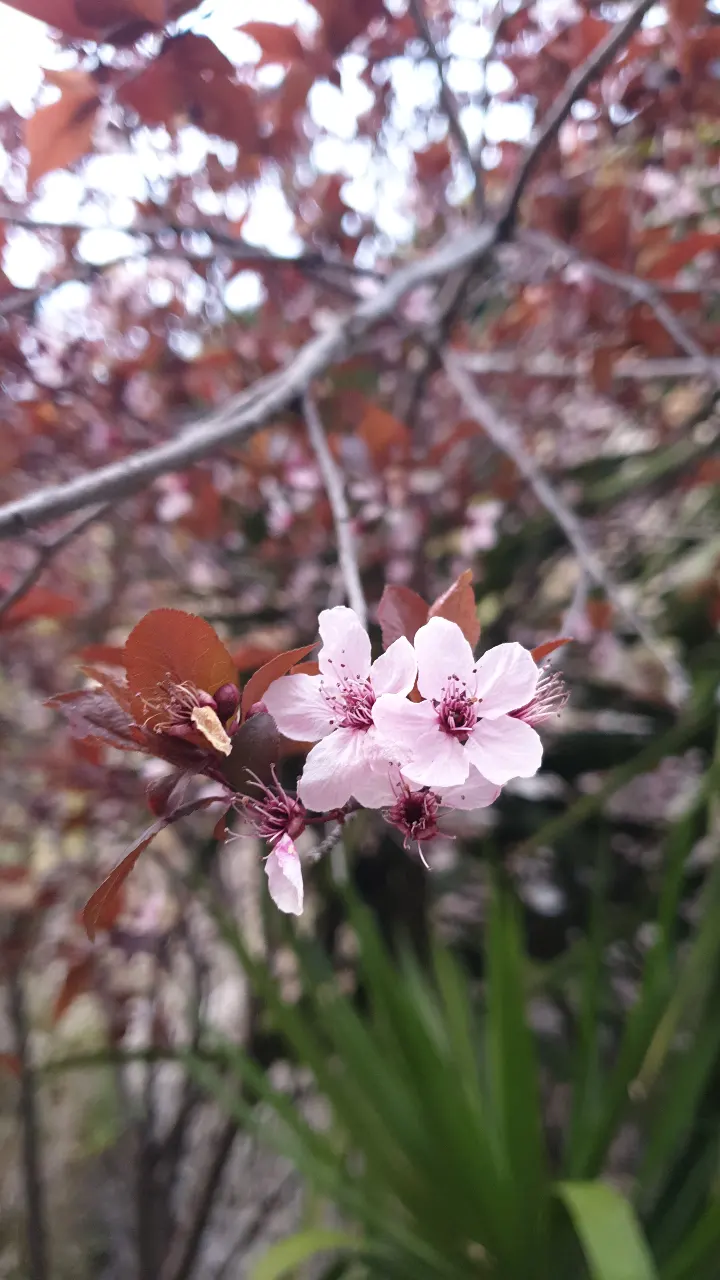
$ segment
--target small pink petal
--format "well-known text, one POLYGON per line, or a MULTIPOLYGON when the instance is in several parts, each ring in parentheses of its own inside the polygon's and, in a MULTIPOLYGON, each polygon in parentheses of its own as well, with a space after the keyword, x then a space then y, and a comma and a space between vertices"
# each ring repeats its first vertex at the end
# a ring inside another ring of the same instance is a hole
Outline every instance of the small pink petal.
POLYGON ((265 871, 268 878, 268 886, 270 895, 277 907, 283 912, 300 916, 303 909, 304 892, 301 866, 299 857, 293 841, 288 835, 283 835, 265 860, 265 871))
POLYGON ((471 766, 467 780, 461 785, 443 789, 440 798, 442 804, 448 807, 460 810, 473 810, 487 807, 495 802, 500 793, 500 787, 490 782, 480 774, 475 767, 471 766))
POLYGON ((540 673, 529 651, 519 644, 513 642, 501 644, 487 651, 478 661, 476 694, 481 700, 478 710, 482 717, 493 719, 525 706, 533 697, 540 673))
POLYGON ((496 719, 484 719, 478 722, 469 739, 465 748, 472 762, 484 777, 500 787, 514 777, 532 777, 540 767, 542 759, 542 743, 537 733, 526 723, 510 716, 503 716, 496 719))
POLYGON ((318 654, 318 662, 321 673, 326 679, 337 683, 346 678, 365 680, 369 675, 371 663, 371 647, 369 637, 354 611, 344 606, 338 606, 321 612, 319 616, 319 630, 323 645, 318 654))
POLYGON ((424 698, 440 700, 452 676, 473 695, 475 686, 474 660, 471 648, 458 625, 444 618, 434 617, 417 631, 414 642, 418 665, 418 688, 424 698))
POLYGON ((265 707, 275 721, 280 732, 289 738, 301 741, 316 741, 331 732, 333 713, 322 695, 322 677, 303 674, 282 676, 270 685, 263 696, 265 707))
POLYGON ((436 713, 429 702, 416 703, 399 694, 384 694, 376 701, 372 710, 373 720, 377 728, 380 746, 388 758, 402 764, 404 760, 411 758, 414 744, 420 734, 424 733, 437 724, 436 713))
POLYGON ((402 774, 416 786, 428 786, 439 792, 443 788, 463 783, 467 777, 470 766, 470 761, 462 745, 457 738, 447 734, 437 728, 423 733, 413 741, 411 758, 402 763, 402 774))
POLYGON ((316 744, 308 754, 302 774, 297 786, 297 794, 306 806, 317 812, 325 812, 342 806, 352 797, 354 784, 359 776, 369 768, 364 745, 365 733, 361 730, 341 727, 316 744))
POLYGON ((394 694, 406 696, 413 688, 417 672, 417 662, 414 648, 408 639, 404 635, 393 642, 388 648, 372 665, 370 677, 375 694, 379 697, 384 694, 394 694))

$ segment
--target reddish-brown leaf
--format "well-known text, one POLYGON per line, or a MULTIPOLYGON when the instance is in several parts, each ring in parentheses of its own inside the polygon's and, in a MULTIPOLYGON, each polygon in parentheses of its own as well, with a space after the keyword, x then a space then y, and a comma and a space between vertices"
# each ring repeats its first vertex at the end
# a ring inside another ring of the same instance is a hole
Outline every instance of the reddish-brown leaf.
POLYGON ((357 434, 364 442, 374 462, 379 463, 387 461, 391 456, 403 455, 410 449, 411 435, 407 426, 391 414, 377 406, 370 406, 358 428, 357 434))
POLYGON ((246 793, 252 790, 250 772, 264 782, 270 782, 272 775, 271 769, 280 756, 280 737, 274 719, 268 713, 258 713, 247 720, 233 736, 233 746, 230 756, 221 761, 220 770, 229 787, 236 793, 246 793))
POLYGON ((125 650, 121 647, 99 643, 85 646, 77 651, 77 655, 85 662, 113 667, 125 668, 125 650))
POLYGON ((168 679, 175 684, 190 683, 212 695, 224 684, 237 682, 236 669, 232 657, 210 624, 200 617, 178 610, 165 608, 151 611, 143 617, 130 634, 125 647, 128 683, 132 697, 142 702, 153 697, 159 685, 168 679))
POLYGON ((242 696, 242 715, 246 716, 253 705, 257 702, 261 701, 264 694, 273 681, 288 673, 292 667, 298 663, 315 647, 315 643, 281 653, 269 661, 251 676, 244 688, 242 696))
POLYGON ((303 674, 313 676, 320 674, 319 662, 312 660, 310 661, 301 663, 291 668, 290 674, 303 674))
POLYGON ((92 39, 95 32, 79 18, 74 0, 7 0, 12 7, 36 19, 60 30, 74 39, 92 39))
POLYGON ((428 621, 428 605, 416 592, 404 586, 390 584, 385 586, 377 612, 377 618, 381 628, 384 648, 388 648, 398 637, 405 636, 412 642, 418 629, 428 621))
POLYGON ((20 1059, 17 1055, 4 1052, 0 1054, 0 1070, 3 1070, 19 1078, 21 1076, 22 1066, 20 1059))
POLYGON ((79 602, 71 597, 41 586, 37 586, 32 588, 12 606, 0 619, 0 630, 8 630, 32 620, 43 617, 57 619, 77 614, 79 602))
POLYGON ((167 775, 153 780, 149 784, 146 790, 146 795, 150 809, 158 817, 162 817, 170 807, 175 807, 182 797, 189 779, 189 774, 181 770, 177 770, 167 775))
POLYGON ((152 824, 126 853, 88 900, 82 912, 84 926, 91 941, 95 938, 97 931, 110 928, 117 918, 122 908, 122 887, 133 869, 140 855, 160 832, 170 825, 193 813, 214 803, 227 803, 227 796, 220 794, 193 800, 175 809, 152 824))
POLYGON ((41 177, 52 170, 67 168, 91 150, 96 115, 100 104, 96 82, 85 72, 77 70, 52 73, 52 80, 62 91, 58 101, 38 109, 25 124, 24 141, 30 155, 28 171, 28 186, 31 190, 41 177))
POLYGON ((92 989, 93 980, 95 972, 95 956, 90 954, 69 965, 64 981, 56 998, 53 1009, 52 1021, 55 1025, 67 1010, 78 997, 92 989))
POLYGON ((571 637, 563 637, 551 641, 545 642, 531 650, 531 654, 537 665, 546 657, 559 648, 573 641, 571 637))
POLYGON ((302 44, 294 27, 268 22, 250 22, 242 25, 239 29, 242 33, 251 37, 261 48, 262 56, 258 65, 271 64, 289 64, 307 58, 307 51, 302 44))
POLYGON ((144 751, 142 737, 129 713, 117 704, 116 700, 103 689, 73 691, 57 695, 47 701, 47 705, 60 711, 66 718, 73 736, 82 739, 88 739, 123 750, 144 751))
POLYGON ((428 617, 441 617, 457 623, 473 649, 478 641, 481 629, 477 614, 474 593, 472 587, 472 571, 468 569, 461 574, 455 583, 430 606, 428 617))

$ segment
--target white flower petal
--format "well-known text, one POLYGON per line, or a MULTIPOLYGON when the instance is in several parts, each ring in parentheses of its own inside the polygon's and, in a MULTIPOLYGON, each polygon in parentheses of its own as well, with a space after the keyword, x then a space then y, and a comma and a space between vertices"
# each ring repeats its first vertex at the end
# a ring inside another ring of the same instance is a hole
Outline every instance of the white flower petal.
POLYGON ((370 679, 375 693, 378 697, 384 694, 396 694, 406 696, 413 688, 417 673, 417 662, 414 648, 408 639, 404 635, 393 642, 384 653, 371 666, 370 679))
POLYGON ((262 699, 268 711, 275 721, 280 732, 289 738, 301 741, 315 741, 332 732, 333 713, 321 693, 322 677, 303 674, 282 676, 271 684, 262 699))
POLYGON ((373 719, 377 729, 380 748, 389 759, 401 764, 407 759, 411 758, 414 744, 418 736, 426 732, 437 723, 436 714, 429 702, 416 703, 399 694, 384 694, 376 701, 372 710, 373 719))
POLYGON ((343 806, 351 797, 359 775, 371 768, 364 741, 366 734, 361 730, 342 728, 335 731, 314 746, 308 755, 297 789, 297 794, 306 806, 318 812, 324 812, 343 806))
POLYGON ((467 780, 461 785, 443 789, 440 798, 441 805, 460 810, 473 810, 486 807, 494 803, 500 793, 501 788, 485 779, 475 767, 471 766, 467 780))
POLYGON ((416 786, 427 786, 438 792, 443 788, 463 783, 467 777, 470 766, 470 761, 462 745, 457 738, 445 733, 439 727, 416 737, 412 745, 412 755, 402 766, 403 775, 416 786))
POLYGON ((460 685, 464 685, 472 697, 475 687, 474 660, 471 648, 458 625, 444 618, 432 618, 416 632, 414 643, 418 666, 418 688, 423 697, 440 700, 451 676, 455 678, 460 685))
POLYGON ((479 721, 468 741, 466 748, 472 762, 485 778, 500 787, 514 777, 531 777, 538 771, 542 760, 542 743, 537 733, 528 724, 509 716, 503 716, 496 719, 479 721))
POLYGON ((501 644, 487 651, 476 664, 477 674, 476 694, 481 700, 478 710, 481 716, 493 719, 524 707, 533 698, 540 673, 529 651, 519 644, 514 642, 501 644))
POLYGON ((292 840, 286 833, 279 840, 265 861, 265 871, 268 878, 268 885, 270 896, 281 911, 299 916, 303 909, 304 892, 301 866, 299 856, 292 840))
POLYGON ((370 639, 354 611, 344 605, 320 612, 319 618, 319 630, 323 645, 318 654, 318 662, 321 673, 326 679, 338 684, 347 678, 365 680, 370 673, 371 657, 370 639))

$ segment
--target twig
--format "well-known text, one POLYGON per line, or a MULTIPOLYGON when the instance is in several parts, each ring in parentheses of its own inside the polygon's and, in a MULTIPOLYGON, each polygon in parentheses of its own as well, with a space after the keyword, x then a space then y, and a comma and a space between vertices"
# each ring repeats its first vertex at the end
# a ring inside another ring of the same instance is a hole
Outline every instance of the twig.
POLYGON ((320 416, 314 399, 308 391, 303 398, 303 411, 309 440, 317 461, 331 509, 336 533, 338 561, 348 602, 359 618, 363 626, 367 626, 367 606, 361 581, 354 535, 341 472, 331 453, 320 416))
POLYGON ((21 973, 15 965, 8 974, 9 1003, 10 1017, 14 1031, 16 1053, 20 1067, 20 1090, 19 1115, 22 1131, 26 1226, 29 1280, 48 1280, 46 1208, 40 1161, 40 1140, 35 1087, 35 1075, 30 1056, 28 1019, 21 973))
POLYGON ((262 1233, 269 1217, 283 1202, 288 1188, 296 1183, 297 1175, 294 1169, 283 1176, 277 1184, 271 1188, 261 1200, 253 1219, 249 1224, 243 1226, 242 1231, 238 1233, 219 1268, 214 1275, 213 1280, 226 1280, 241 1251, 244 1257, 262 1233))
MULTIPOLYGON (((535 354, 526 354, 516 351, 490 351, 456 353, 465 369, 475 374, 494 375, 518 373, 522 376, 549 379, 582 379, 590 376, 591 361, 587 356, 569 357, 546 351, 535 354)), ((612 377, 618 381, 650 381, 654 379, 681 379, 702 377, 707 371, 706 362, 710 361, 715 369, 715 376, 720 379, 720 359, 707 357, 703 360, 694 357, 664 358, 641 358, 622 356, 613 364, 612 377)))
POLYGON ((448 122, 448 128, 457 145, 460 154, 465 160, 475 181, 474 202, 479 218, 484 216, 484 201, 481 182, 467 136, 460 122, 456 101, 447 83, 444 64, 432 35, 424 8, 424 0, 410 0, 409 8, 418 30, 427 48, 428 53, 438 72, 440 104, 448 122))
POLYGON ((638 0, 625 20, 614 27, 580 67, 569 78, 563 92, 556 100, 541 123, 537 136, 524 157, 500 219, 503 234, 502 238, 507 238, 514 229, 521 201, 529 181, 540 160, 558 133, 574 104, 597 76, 601 74, 641 24, 645 15, 654 4, 656 0, 638 0))
POLYGON ((107 513, 110 504, 105 504, 86 514, 76 523, 53 541, 40 547, 35 562, 18 581, 15 586, 0 600, 0 620, 34 586, 50 563, 64 548, 82 533, 93 523, 107 513))
POLYGON ((585 268, 595 277, 610 285, 620 289, 651 308, 660 324, 677 345, 716 386, 720 386, 720 362, 710 357, 700 344, 689 332, 654 284, 631 273, 620 271, 572 249, 553 237, 541 232, 525 232, 523 238, 527 241, 540 246, 562 257, 564 264, 577 263, 585 268))
POLYGON ((511 460, 532 489, 538 500, 564 533, 586 575, 599 586, 647 647, 661 662, 669 677, 669 697, 676 703, 685 702, 690 689, 690 682, 681 664, 667 653, 653 630, 626 601, 622 592, 610 575, 591 546, 580 519, 554 489, 538 464, 526 450, 514 425, 501 418, 487 398, 480 393, 462 364, 453 353, 447 353, 444 362, 447 374, 469 412, 495 446, 511 460))
POLYGON ((189 427, 178 436, 85 475, 19 499, 0 508, 0 538, 12 537, 94 502, 124 499, 161 475, 183 469, 254 433, 304 394, 317 376, 357 347, 358 343, 378 324, 392 317, 399 303, 413 288, 443 280, 453 272, 478 268, 500 243, 512 238, 523 193, 540 158, 570 112, 575 101, 594 78, 600 74, 640 24, 654 0, 641 0, 623 23, 618 24, 567 83, 566 88, 547 113, 535 143, 528 149, 498 222, 485 224, 442 244, 422 258, 397 269, 380 284, 372 297, 365 299, 301 348, 285 368, 272 374, 230 399, 222 409, 189 427))
POLYGON ((233 1147, 238 1130, 238 1121, 234 1118, 226 1119, 220 1134, 202 1187, 197 1197, 197 1207, 186 1232, 161 1269, 160 1280, 187 1280, 193 1269, 204 1232, 214 1205, 216 1194, 233 1147))

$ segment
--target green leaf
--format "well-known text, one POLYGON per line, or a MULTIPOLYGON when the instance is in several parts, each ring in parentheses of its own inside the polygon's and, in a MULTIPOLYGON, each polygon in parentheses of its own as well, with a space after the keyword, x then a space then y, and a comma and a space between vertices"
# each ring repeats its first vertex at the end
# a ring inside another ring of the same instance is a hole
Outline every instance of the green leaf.
POLYGON ((511 1274, 530 1280, 532 1276, 544 1274, 547 1262, 550 1186, 541 1114, 539 1076, 534 1045, 525 1017, 525 960, 515 904, 508 889, 496 883, 487 931, 487 1005, 488 1063, 494 1116, 497 1127, 498 1148, 513 1195, 512 1206, 514 1228, 507 1245, 513 1259, 509 1266, 511 1274))
POLYGON ((556 1192, 569 1213, 584 1253, 593 1280, 658 1280, 658 1273, 640 1225, 629 1202, 614 1189, 602 1182, 566 1182, 557 1185, 556 1192))
POLYGON ((345 1232, 317 1228, 300 1232, 271 1246, 262 1256, 250 1272, 250 1280, 278 1280, 302 1264, 318 1254, 332 1250, 358 1252, 361 1248, 361 1241, 345 1232))

